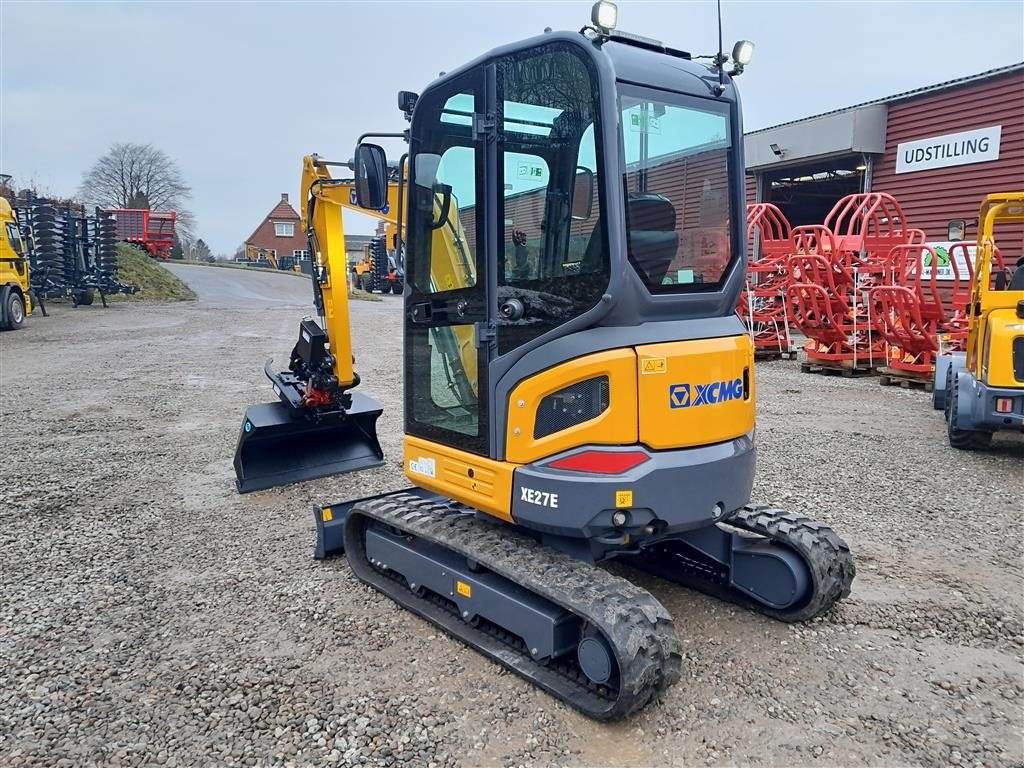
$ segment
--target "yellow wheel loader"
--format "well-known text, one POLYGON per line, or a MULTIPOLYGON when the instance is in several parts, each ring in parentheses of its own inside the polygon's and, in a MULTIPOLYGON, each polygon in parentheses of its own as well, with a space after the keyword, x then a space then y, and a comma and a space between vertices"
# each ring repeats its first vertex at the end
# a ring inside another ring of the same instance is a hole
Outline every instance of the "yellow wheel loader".
MULTIPOLYGON (((981 205, 969 309, 967 350, 937 356, 933 392, 933 406, 944 411, 950 447, 963 450, 978 450, 988 446, 995 432, 1001 430, 1024 431, 1024 258, 1007 281, 1005 274, 993 275, 996 248, 995 229, 998 224, 1024 222, 1024 192, 989 194, 981 205)), ((965 221, 950 222, 950 231, 964 231, 965 221)))
MULTIPOLYGON (((397 602, 594 719, 617 719, 645 706, 680 677, 681 645, 670 615, 648 591, 596 565, 612 560, 715 595, 784 621, 810 620, 849 594, 855 570, 848 546, 827 526, 779 509, 749 505, 755 469, 755 381, 752 343, 734 310, 746 271, 741 106, 732 80, 750 53, 738 43, 731 72, 721 54, 708 67, 659 42, 612 30, 606 2, 596 4, 593 24, 576 33, 550 33, 500 48, 436 79, 419 95, 402 91, 398 103, 411 125, 401 134, 364 134, 355 152, 356 202, 367 210, 383 210, 396 180, 375 137, 406 138, 409 152, 397 164, 399 235, 406 245, 404 307, 405 473, 414 488, 316 509, 316 558, 344 552, 356 576, 397 602)), ((333 182, 323 177, 307 190, 309 228, 323 325, 304 320, 297 352, 295 392, 323 393, 342 415, 326 438, 310 420, 311 441, 335 449, 378 446, 372 429, 379 407, 355 393, 339 218, 324 201, 333 182)), ((239 449, 260 429, 249 410, 239 449)))

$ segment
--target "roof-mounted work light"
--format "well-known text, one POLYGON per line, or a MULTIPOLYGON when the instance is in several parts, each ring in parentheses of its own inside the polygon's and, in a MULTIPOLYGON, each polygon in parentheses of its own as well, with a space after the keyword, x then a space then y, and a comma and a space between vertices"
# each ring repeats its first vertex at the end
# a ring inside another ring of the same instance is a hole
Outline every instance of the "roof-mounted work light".
POLYGON ((752 59, 754 48, 754 43, 748 40, 740 40, 736 42, 732 51, 732 58, 735 65, 729 75, 734 76, 741 74, 752 59))
POLYGON ((603 34, 607 35, 616 27, 617 21, 617 7, 614 3, 607 0, 599 0, 592 6, 591 20, 594 27, 603 34))
POLYGON ((738 40, 734 46, 732 53, 732 57, 735 63, 740 66, 745 66, 749 64, 752 58, 754 50, 754 42, 747 40, 738 40))

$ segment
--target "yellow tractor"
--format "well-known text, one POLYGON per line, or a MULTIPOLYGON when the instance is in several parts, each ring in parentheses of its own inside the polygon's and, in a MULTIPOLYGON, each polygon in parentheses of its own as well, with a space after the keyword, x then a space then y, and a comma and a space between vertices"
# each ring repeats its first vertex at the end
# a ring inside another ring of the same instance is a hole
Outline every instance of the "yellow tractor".
MULTIPOLYGON (((977 241, 969 307, 967 351, 939 355, 936 361, 933 402, 936 408, 944 410, 949 443, 954 448, 966 450, 982 449, 990 444, 994 432, 1001 430, 1024 431, 1024 258, 1019 261, 1012 276, 993 275, 996 251, 995 229, 997 224, 1024 222, 1024 192, 989 194, 983 202, 979 213, 977 241)), ((965 221, 950 222, 950 232, 965 230, 965 221)))
POLYGON ((387 242, 396 243, 395 225, 389 224, 385 235, 377 236, 364 246, 362 258, 352 267, 353 285, 368 293, 375 292, 401 294, 404 288, 404 274, 393 256, 388 251, 387 242))
MULTIPOLYGON (((613 560, 791 622, 814 618, 849 594, 855 569, 848 545, 827 526, 777 508, 749 505, 756 464, 754 360, 750 337, 734 310, 745 276, 743 132, 734 78, 748 61, 751 45, 743 42, 708 65, 657 41, 615 31, 614 4, 599 1, 582 31, 549 33, 497 49, 432 81, 421 95, 401 91, 398 106, 410 122, 407 132, 363 135, 355 151, 355 202, 369 212, 396 206, 405 256, 404 329, 405 430, 403 468, 412 488, 316 509, 316 558, 344 552, 355 575, 392 599, 594 719, 617 719, 645 706, 680 677, 682 647, 670 614, 649 591, 597 565, 613 560), (408 140, 408 152, 392 167, 374 137, 408 140)), ((303 320, 288 372, 271 375, 282 402, 249 407, 239 437, 235 466, 240 491, 381 463, 375 426, 381 406, 358 391, 352 356, 343 236, 337 198, 345 186, 314 156, 305 158, 303 192, 320 322, 303 320), (294 417, 289 425, 265 411, 283 405, 294 417)))
POLYGON ((26 316, 32 312, 32 304, 30 296, 29 267, 25 246, 21 235, 17 218, 9 202, 0 196, 0 224, 4 229, 0 242, 0 330, 11 330, 21 328, 26 316))

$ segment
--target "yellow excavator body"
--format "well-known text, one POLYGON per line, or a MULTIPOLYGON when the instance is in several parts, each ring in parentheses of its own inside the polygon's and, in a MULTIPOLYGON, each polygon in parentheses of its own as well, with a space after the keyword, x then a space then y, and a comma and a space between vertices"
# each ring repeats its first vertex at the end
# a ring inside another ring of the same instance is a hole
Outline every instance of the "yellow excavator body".
MULTIPOLYGON (((709 68, 669 45, 596 27, 544 35, 497 49, 433 81, 422 94, 401 91, 398 104, 410 126, 401 132, 362 135, 350 164, 353 180, 331 179, 328 162, 311 155, 303 163, 302 201, 314 262, 314 295, 320 321, 303 320, 288 372, 270 376, 293 407, 295 450, 307 449, 304 464, 256 488, 372 465, 370 429, 380 410, 362 394, 352 357, 353 322, 349 312, 341 206, 348 204, 393 221, 405 284, 402 300, 404 399, 403 470, 412 487, 316 508, 316 558, 345 553, 356 576, 383 594, 591 717, 613 720, 639 710, 680 677, 682 652, 671 616, 651 593, 595 565, 611 559, 791 622, 814 618, 849 594, 855 570, 848 546, 828 527, 798 515, 750 503, 756 463, 754 346, 734 310, 745 276, 743 134, 734 77, 746 62, 726 73, 720 58, 709 68), (406 141, 408 151, 392 166, 375 138, 406 141), (316 453, 353 448, 358 460, 315 465, 316 453), (326 423, 332 432, 327 444, 317 438, 326 423)), ((239 466, 254 406, 247 413, 235 458, 240 490, 252 490, 239 466)))

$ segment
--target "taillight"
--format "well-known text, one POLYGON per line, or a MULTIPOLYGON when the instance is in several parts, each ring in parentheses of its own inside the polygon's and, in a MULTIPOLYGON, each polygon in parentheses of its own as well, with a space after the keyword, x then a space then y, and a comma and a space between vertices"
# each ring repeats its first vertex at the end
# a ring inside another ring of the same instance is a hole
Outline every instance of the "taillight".
POLYGON ((1013 398, 996 398, 996 411, 1000 413, 1011 413, 1013 410, 1013 398))
POLYGON ((589 450, 556 460, 547 465, 553 468, 576 471, 604 474, 619 474, 627 471, 647 461, 649 457, 645 452, 637 451, 617 452, 589 450))

